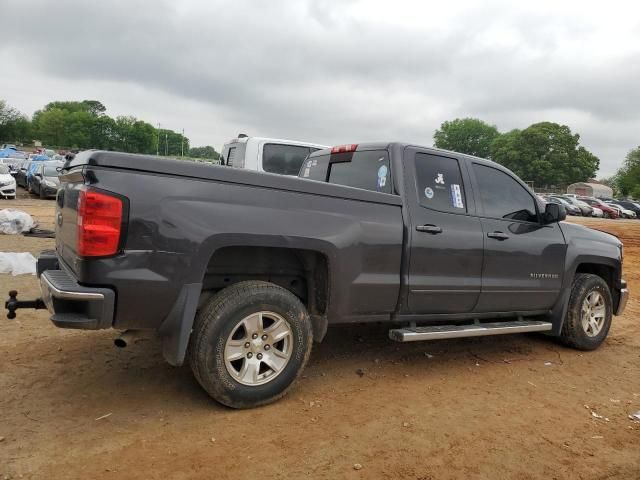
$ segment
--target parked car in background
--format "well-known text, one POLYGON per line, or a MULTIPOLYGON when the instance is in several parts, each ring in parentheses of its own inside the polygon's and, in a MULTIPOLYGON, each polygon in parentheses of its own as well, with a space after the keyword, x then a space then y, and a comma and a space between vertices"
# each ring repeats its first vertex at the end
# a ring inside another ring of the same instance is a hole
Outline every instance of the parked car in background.
POLYGON ((559 204, 564 206, 567 213, 569 215, 577 216, 582 215, 581 209, 562 198, 557 196, 548 196, 545 201, 549 202, 559 204))
POLYGON ((592 207, 592 217, 604 218, 604 213, 601 209, 596 207, 592 207))
POLYGON ((0 197, 4 199, 16 199, 16 181, 10 173, 9 167, 4 164, 0 164, 0 197))
POLYGON ((604 218, 609 218, 616 219, 620 216, 618 211, 600 200, 592 197, 579 197, 579 200, 583 201, 593 207, 596 207, 603 211, 604 218))
POLYGON ((627 200, 614 200, 613 203, 620 205, 625 208, 632 211, 636 214, 636 218, 640 218, 640 204, 627 200))
POLYGON ((603 202, 605 203, 612 208, 617 209, 621 218, 631 219, 636 218, 636 214, 634 211, 627 209, 620 205, 611 201, 607 201, 603 202))
POLYGON ((7 166, 9 168, 9 172, 12 176, 16 177, 15 176, 20 167, 24 162, 24 160, 13 158, 2 158, 4 159, 0 159, 0 163, 7 166))
POLYGON ((33 160, 26 160, 21 164, 16 173, 15 177, 17 185, 22 187, 26 189, 27 185, 27 172, 30 166, 33 162, 33 160))
POLYGON ((221 156, 221 164, 232 167, 284 175, 297 176, 304 160, 310 153, 327 147, 322 145, 290 140, 256 137, 250 137, 242 134, 224 145, 221 156))
POLYGON ((39 164, 39 163, 43 162, 50 161, 49 157, 43 155, 39 155, 41 156, 34 157, 26 172, 26 182, 25 188, 30 194, 32 191, 32 183, 33 175, 35 171, 39 164))
POLYGON ((569 195, 558 195, 557 197, 565 200, 569 203, 579 208, 583 216, 588 216, 586 217, 594 216, 592 207, 586 203, 579 200, 573 196, 569 195))
POLYGON ((56 196, 60 184, 59 179, 59 170, 64 164, 63 162, 53 161, 47 161, 45 162, 37 162, 33 176, 31 180, 31 193, 37 194, 42 199, 54 197, 56 196))

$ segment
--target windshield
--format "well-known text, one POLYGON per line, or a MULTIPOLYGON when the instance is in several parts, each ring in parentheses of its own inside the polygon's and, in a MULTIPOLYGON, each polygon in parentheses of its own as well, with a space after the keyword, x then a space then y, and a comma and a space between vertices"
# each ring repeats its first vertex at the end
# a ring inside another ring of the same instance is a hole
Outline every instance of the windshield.
POLYGON ((0 174, 8 174, 10 170, 9 171, 9 167, 3 164, 0 164, 0 174))

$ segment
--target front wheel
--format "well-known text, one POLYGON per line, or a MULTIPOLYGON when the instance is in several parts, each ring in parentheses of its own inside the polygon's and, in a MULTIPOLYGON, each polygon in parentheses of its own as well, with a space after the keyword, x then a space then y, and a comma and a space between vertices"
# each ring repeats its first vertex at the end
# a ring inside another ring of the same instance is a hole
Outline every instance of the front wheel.
POLYGON ((309 358, 313 341, 313 335, 309 316, 304 306, 296 296, 282 287, 264 281, 248 281, 235 284, 217 293, 197 314, 189 347, 189 362, 195 377, 204 389, 217 401, 232 408, 249 408, 271 403, 284 395, 301 374, 309 358))
POLYGON ((569 346, 582 350, 593 350, 600 346, 605 339, 611 326, 612 316, 612 297, 607 283, 598 275, 581 273, 576 275, 573 284, 566 317, 561 332, 560 339, 569 346))

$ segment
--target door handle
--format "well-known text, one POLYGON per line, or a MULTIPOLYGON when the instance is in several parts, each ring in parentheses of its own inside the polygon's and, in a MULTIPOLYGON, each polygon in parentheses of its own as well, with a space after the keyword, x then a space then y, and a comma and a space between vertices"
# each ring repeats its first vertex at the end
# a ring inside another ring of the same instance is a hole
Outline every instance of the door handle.
POLYGON ((420 232, 424 232, 432 234, 439 234, 443 231, 441 227, 429 224, 427 225, 422 225, 416 226, 416 230, 420 232))
POLYGON ((503 241, 509 238, 509 235, 506 234, 502 232, 496 231, 497 232, 493 232, 487 233, 487 237, 496 239, 502 241, 503 241))

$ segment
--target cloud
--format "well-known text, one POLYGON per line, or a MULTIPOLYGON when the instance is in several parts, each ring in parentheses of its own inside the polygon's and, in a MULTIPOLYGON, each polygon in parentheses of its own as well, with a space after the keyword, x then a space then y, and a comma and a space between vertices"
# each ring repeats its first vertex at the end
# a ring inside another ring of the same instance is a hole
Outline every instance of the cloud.
POLYGON ((29 21, 4 22, 0 62, 16 65, 0 77, 0 90, 9 103, 30 113, 52 99, 97 98, 107 105, 110 114, 130 114, 176 129, 184 127, 193 144, 221 144, 239 132, 308 140, 327 144, 372 140, 407 140, 431 145, 433 132, 442 121, 461 116, 478 116, 506 130, 545 120, 567 123, 601 159, 601 173, 612 174, 630 148, 637 146, 640 64, 639 7, 609 2, 606 10, 575 1, 558 3, 544 0, 528 6, 498 0, 489 2, 453 1, 444 5, 398 0, 394 2, 312 0, 255 2, 243 1, 113 1, 109 2, 4 0, 0 12, 3 18, 25 19, 29 21))

